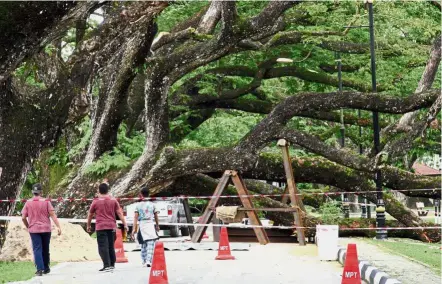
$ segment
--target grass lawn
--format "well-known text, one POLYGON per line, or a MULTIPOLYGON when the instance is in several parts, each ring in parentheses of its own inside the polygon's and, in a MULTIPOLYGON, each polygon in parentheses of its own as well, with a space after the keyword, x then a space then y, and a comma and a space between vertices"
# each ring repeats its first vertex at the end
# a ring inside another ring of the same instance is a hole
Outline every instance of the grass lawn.
MULTIPOLYGON (((0 283, 5 283, 18 281, 22 281, 31 279, 35 275, 36 269, 33 262, 26 261, 18 262, 6 262, 0 261, 0 283)), ((58 263, 51 263, 51 267, 53 267, 58 263)))
POLYGON ((0 283, 6 283, 16 281, 21 281, 31 279, 34 275, 36 270, 34 264, 31 262, 0 262, 0 283))
POLYGON ((435 271, 439 273, 441 272, 441 249, 440 251, 441 243, 430 244, 408 239, 402 239, 392 238, 387 241, 377 241, 369 240, 369 242, 378 246, 392 253, 404 256, 425 264, 432 268, 435 271))

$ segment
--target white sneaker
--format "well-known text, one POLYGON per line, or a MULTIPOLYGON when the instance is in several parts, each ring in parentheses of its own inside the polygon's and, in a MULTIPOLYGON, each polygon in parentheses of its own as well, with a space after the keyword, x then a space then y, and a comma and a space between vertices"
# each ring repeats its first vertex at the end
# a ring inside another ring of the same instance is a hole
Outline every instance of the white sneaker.
POLYGON ((142 262, 142 267, 145 267, 146 266, 146 262, 142 262))

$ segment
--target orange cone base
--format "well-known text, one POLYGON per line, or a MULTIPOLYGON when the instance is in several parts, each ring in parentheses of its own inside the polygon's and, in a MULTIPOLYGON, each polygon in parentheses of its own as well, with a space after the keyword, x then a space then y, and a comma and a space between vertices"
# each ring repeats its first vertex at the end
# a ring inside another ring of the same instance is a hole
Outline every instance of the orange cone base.
POLYGON ((235 260, 235 257, 231 255, 219 255, 214 259, 219 260, 235 260))
POLYGON ((125 257, 120 257, 116 259, 116 263, 127 263, 128 261, 129 260, 125 257))
POLYGON ((122 233, 120 229, 117 229, 116 236, 117 234, 117 238, 115 241, 115 249, 116 259, 116 263, 127 263, 128 261, 127 257, 125 255, 124 251, 124 247, 122 239, 122 233))

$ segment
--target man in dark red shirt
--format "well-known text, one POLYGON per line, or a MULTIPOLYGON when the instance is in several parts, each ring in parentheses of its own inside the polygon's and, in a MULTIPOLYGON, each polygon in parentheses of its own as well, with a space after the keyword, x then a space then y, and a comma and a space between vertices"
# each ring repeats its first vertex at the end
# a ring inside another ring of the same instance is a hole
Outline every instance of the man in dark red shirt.
POLYGON ((94 214, 95 214, 96 224, 95 228, 97 237, 98 248, 100 256, 103 262, 103 268, 99 270, 105 272, 114 270, 116 259, 114 244, 114 234, 116 230, 116 213, 122 222, 127 231, 127 225, 119 204, 117 200, 108 195, 109 187, 106 183, 99 184, 99 197, 92 202, 87 219, 87 231, 91 233, 91 222, 94 214))
POLYGON ((61 233, 61 228, 52 205, 50 201, 40 196, 42 193, 42 188, 40 184, 33 184, 32 191, 34 197, 26 202, 22 212, 22 220, 30 234, 32 243, 35 263, 37 270, 36 275, 39 276, 50 272, 50 248, 49 250, 51 235, 51 222, 49 218, 51 218, 57 227, 59 236, 61 233))

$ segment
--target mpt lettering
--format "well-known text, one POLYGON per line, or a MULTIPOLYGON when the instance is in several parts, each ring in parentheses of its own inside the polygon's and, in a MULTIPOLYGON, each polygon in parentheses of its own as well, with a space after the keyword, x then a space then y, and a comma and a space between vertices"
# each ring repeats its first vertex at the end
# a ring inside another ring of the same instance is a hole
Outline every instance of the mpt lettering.
POLYGON ((345 276, 346 278, 350 278, 355 277, 356 279, 357 275, 357 272, 345 272, 345 276))
POLYGON ((165 275, 164 274, 164 270, 153 270, 152 273, 152 275, 156 277, 161 276, 165 275))

